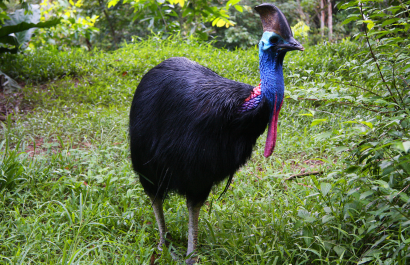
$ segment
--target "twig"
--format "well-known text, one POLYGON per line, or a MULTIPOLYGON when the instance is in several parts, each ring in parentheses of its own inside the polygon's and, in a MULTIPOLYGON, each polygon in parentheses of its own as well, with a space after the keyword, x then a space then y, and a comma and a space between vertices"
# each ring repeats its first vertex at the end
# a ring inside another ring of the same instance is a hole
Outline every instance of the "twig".
POLYGON ((340 82, 333 80, 329 80, 332 82, 340 84, 352 86, 363 90, 373 94, 374 95, 381 97, 382 97, 382 96, 372 91, 367 89, 354 84, 348 83, 340 82))
MULTIPOLYGON (((375 62, 378 69, 380 75, 385 85, 393 99, 396 104, 399 105, 397 101, 389 87, 386 82, 382 73, 377 59, 374 54, 372 47, 370 44, 368 35, 367 31, 367 27, 364 27, 365 34, 367 43, 369 47, 371 54, 375 62)), ((359 3, 359 6, 360 10, 363 20, 366 20, 362 9, 362 3, 359 3)), ((396 108, 397 110, 397 107, 396 108)))
POLYGON ((324 173, 324 171, 312 171, 314 172, 309 172, 297 174, 291 176, 285 179, 285 181, 300 177, 302 177, 312 175, 319 175, 324 173))
POLYGON ((400 77, 406 84, 410 89, 410 86, 408 82, 400 75, 400 77))
POLYGON ((392 69, 393 79, 393 85, 396 91, 399 96, 400 99, 402 103, 404 103, 403 98, 398 89, 396 85, 395 70, 395 61, 394 61, 392 69))
MULTIPOLYGON (((348 105, 352 105, 354 106, 363 108, 370 111, 383 114, 387 113, 391 113, 394 111, 380 111, 369 108, 370 107, 381 107, 374 105, 369 105, 362 103, 341 102, 330 102, 327 104, 333 104, 348 105), (357 106, 357 105, 361 105, 362 106, 357 106)), ((307 100, 323 102, 327 102, 328 100, 323 99, 319 99, 301 98, 296 99, 299 100, 307 100)), ((288 99, 294 99, 292 98, 285 98, 288 99)))
POLYGON ((408 185, 404 188, 397 194, 392 198, 395 199, 400 193, 404 192, 409 188, 410 184, 408 185))
POLYGON ((157 4, 157 7, 163 21, 166 29, 168 30, 168 26, 162 13, 161 10, 160 6, 157 4))

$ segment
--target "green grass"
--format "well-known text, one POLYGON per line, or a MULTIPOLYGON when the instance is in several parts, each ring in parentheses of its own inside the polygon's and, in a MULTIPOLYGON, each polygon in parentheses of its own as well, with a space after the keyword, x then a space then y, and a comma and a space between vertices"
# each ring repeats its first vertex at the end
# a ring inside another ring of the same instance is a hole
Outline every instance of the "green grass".
MULTIPOLYGON (((255 85, 259 82, 257 49, 226 51, 190 41, 182 42, 178 39, 163 41, 152 40, 130 45, 112 53, 98 52, 44 50, 31 54, 0 58, 1 70, 27 84, 24 89, 25 103, 33 106, 33 111, 26 115, 16 114, 14 122, 10 120, 1 125, 0 171, 4 180, 0 192, 0 264, 149 264, 158 241, 158 231, 149 201, 131 168, 127 135, 128 115, 133 93, 143 75, 151 68, 163 60, 173 56, 186 56, 212 69, 225 77, 255 85)), ((337 146, 349 145, 350 135, 342 133, 335 139, 323 133, 330 130, 337 134, 344 127, 357 132, 365 127, 341 123, 355 118, 359 114, 368 119, 372 114, 347 106, 322 106, 311 102, 287 99, 280 114, 278 142, 274 155, 267 159, 262 156, 266 134, 260 137, 251 160, 238 171, 227 194, 217 201, 225 182, 214 188, 200 215, 199 248, 200 264, 355 264, 374 254, 367 251, 379 238, 367 220, 365 204, 350 205, 349 199, 359 194, 352 191, 359 181, 350 175, 333 173, 344 167, 343 162, 349 153, 338 152, 337 146), (295 173, 324 170, 324 175, 308 176, 288 181, 283 180, 295 173), (327 119, 326 122, 311 127, 312 119, 327 119), (348 207, 355 209, 356 215, 349 216, 348 207), (313 117, 305 115, 310 110, 316 111, 313 117)), ((284 61, 288 96, 303 88, 308 89, 318 83, 318 79, 308 71, 335 71, 338 62, 322 64, 317 55, 339 58, 332 47, 322 46, 318 48, 312 47, 303 53, 290 53, 284 61)), ((186 252, 188 215, 184 198, 173 194, 165 203, 165 215, 169 231, 173 238, 171 249, 181 255, 186 252)), ((383 252, 376 253, 385 262, 373 264, 405 264, 404 254, 408 245, 400 246, 400 235, 386 239, 390 245, 399 244, 398 254, 383 252)), ((157 260, 157 264, 177 264, 166 249, 157 260)), ((409 228, 408 224, 401 227, 404 232, 409 228)))

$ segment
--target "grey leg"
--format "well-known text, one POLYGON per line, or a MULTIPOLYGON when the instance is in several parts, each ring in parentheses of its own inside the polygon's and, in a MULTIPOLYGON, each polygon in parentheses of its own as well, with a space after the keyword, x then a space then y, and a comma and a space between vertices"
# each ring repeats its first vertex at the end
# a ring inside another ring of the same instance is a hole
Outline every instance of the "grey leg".
MULTIPOLYGON (((198 238, 198 227, 199 215, 202 204, 202 203, 197 204, 193 204, 188 198, 187 201, 187 205, 189 213, 188 237, 188 241, 187 256, 191 254, 191 253, 194 254, 194 252, 197 246, 198 238)), ((192 257, 186 260, 187 265, 188 264, 193 264, 198 260, 194 257, 192 257)))
POLYGON ((159 198, 150 197, 152 204, 152 206, 155 216, 158 226, 160 237, 160 242, 158 246, 158 250, 162 251, 162 246, 166 243, 165 239, 166 229, 165 220, 163 210, 162 200, 163 199, 159 198))

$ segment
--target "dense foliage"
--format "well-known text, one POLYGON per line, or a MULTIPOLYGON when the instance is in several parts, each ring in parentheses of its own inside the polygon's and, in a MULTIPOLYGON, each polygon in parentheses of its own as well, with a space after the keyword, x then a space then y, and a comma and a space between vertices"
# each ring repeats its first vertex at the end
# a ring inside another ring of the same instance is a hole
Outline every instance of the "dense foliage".
MULTIPOLYGON (((352 39, 333 44, 325 43, 308 47, 305 52, 287 54, 284 65, 286 97, 279 121, 278 145, 273 156, 267 159, 262 156, 264 136, 258 143, 251 160, 235 175, 233 184, 225 196, 217 200, 224 184, 215 188, 201 214, 199 255, 203 264, 410 264, 410 134, 410 79, 409 2, 352 1, 340 6, 349 16, 344 25, 358 25, 361 31, 352 39)), ((69 49, 62 51, 55 46, 16 55, 6 54, 0 57, 1 71, 26 84, 23 103, 29 111, 27 115, 15 110, 2 125, 0 136, 0 263, 45 263, 49 264, 132 263, 150 264, 158 238, 155 222, 149 202, 131 169, 128 158, 127 119, 132 95, 142 76, 151 68, 163 60, 173 56, 186 56, 210 68, 225 77, 250 84, 259 82, 257 48, 229 51, 215 48, 192 37, 173 36, 164 40, 162 35, 153 35, 148 40, 125 44, 119 49, 109 53, 97 50, 69 49)), ((183 197, 171 196, 165 205, 166 217, 173 239, 171 250, 182 255, 185 251, 188 218, 183 197)), ((177 264, 166 249, 157 260, 157 264, 177 264)))
MULTIPOLYGON (((400 129, 403 113, 399 111, 385 115, 386 110, 396 111, 393 104, 380 105, 376 98, 368 110, 365 92, 344 84, 354 75, 364 75, 357 70, 367 66, 366 46, 348 42, 342 44, 311 47, 305 52, 289 56, 285 63, 288 99, 281 114, 279 144, 274 157, 263 159, 263 136, 252 159, 236 176, 231 189, 222 200, 216 200, 223 187, 216 187, 201 215, 200 236, 203 243, 199 252, 203 264, 257 264, 310 263, 351 264, 362 263, 405 264, 409 261, 408 172, 402 159, 408 156, 408 149, 401 149, 398 140, 406 147, 407 132, 400 129), (312 170, 325 171, 323 175, 314 175, 292 182, 283 179, 293 174, 312 170), (343 56, 353 55, 357 69, 347 71, 343 56), (323 78, 331 73, 341 78, 322 83, 323 78), (363 51, 357 56, 352 54, 356 50, 363 51)), ((36 110, 27 116, 17 116, 14 124, 10 119, 3 128, 2 157, 2 220, 0 224, 1 254, 5 262, 43 261, 47 263, 134 262, 149 263, 157 238, 155 222, 148 201, 130 168, 127 143, 127 113, 133 91, 144 72, 169 56, 187 56, 229 78, 253 84, 258 82, 257 49, 229 52, 198 44, 195 40, 170 39, 164 42, 156 37, 148 41, 129 45, 111 54, 101 52, 88 54, 80 50, 65 52, 47 50, 28 56, 2 58, 13 61, 6 69, 9 74, 32 84, 25 88, 27 100, 36 110)), ((173 242, 172 249, 184 254, 187 214, 183 198, 172 196, 165 205, 171 235, 181 240, 173 242)), ((166 251, 157 261, 161 264, 175 263, 166 251)), ((405 81, 410 78, 404 66, 399 70, 405 81)), ((363 86, 374 83, 365 78, 363 86)))
MULTIPOLYGON (((138 1, 124 0, 58 0, 54 1, 46 0, 35 0, 41 7, 42 21, 48 19, 61 19, 61 23, 57 27, 37 30, 30 48, 39 48, 49 45, 53 45, 62 49, 66 46, 82 47, 90 50, 96 47, 104 49, 117 49, 125 42, 129 42, 135 39, 145 39, 152 34, 162 34, 163 38, 176 34, 186 37, 193 35, 202 40, 212 41, 215 46, 233 49, 238 47, 245 48, 254 46, 257 42, 260 30, 260 23, 258 15, 253 11, 253 7, 262 2, 254 0, 233 0, 219 1, 197 0, 193 1, 187 0, 142 0, 138 1)), ((288 19, 291 26, 300 25, 305 29, 305 37, 301 39, 304 44, 315 44, 326 40, 331 41, 336 41, 349 36, 353 36, 358 30, 349 23, 345 25, 340 24, 350 13, 340 9, 341 1, 313 0, 280 0, 274 2, 284 13, 288 19), (330 17, 332 21, 322 25, 321 22, 330 17), (326 3, 323 7, 319 3, 326 3)), ((22 9, 27 9, 27 3, 21 0, 0 0, 0 28, 14 10, 7 7, 21 3, 22 9)))
POLYGON ((17 53, 19 50, 27 47, 32 35, 36 28, 49 28, 59 23, 60 19, 56 18, 40 22, 40 9, 38 5, 31 5, 24 3, 23 8, 16 10, 12 13, 7 13, 7 7, 4 0, 0 0, 0 53, 17 53))

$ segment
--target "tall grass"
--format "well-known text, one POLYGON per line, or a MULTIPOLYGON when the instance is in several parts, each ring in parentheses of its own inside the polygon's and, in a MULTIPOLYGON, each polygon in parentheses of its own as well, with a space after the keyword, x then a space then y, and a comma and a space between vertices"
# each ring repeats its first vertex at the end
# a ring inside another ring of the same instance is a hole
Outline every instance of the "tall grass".
MULTIPOLYGON (((150 264, 158 239, 158 232, 149 201, 130 166, 127 131, 129 108, 133 93, 143 75, 151 68, 166 58, 177 56, 188 57, 208 67, 227 78, 256 85, 259 81, 257 49, 231 51, 221 50, 191 40, 169 39, 165 41, 154 38, 147 41, 127 45, 112 53, 98 52, 42 50, 35 53, 1 58, 2 71, 26 83, 24 103, 33 105, 33 111, 27 115, 15 114, 15 122, 4 123, 1 130, 0 167, 0 264, 150 264)), ((312 101, 288 99, 284 104, 279 123, 278 145, 273 156, 267 159, 262 156, 265 136, 260 138, 250 161, 238 171, 228 192, 221 200, 217 200, 224 184, 214 187, 206 205, 201 210, 199 235, 201 264, 354 264, 366 261, 366 250, 374 241, 374 231, 366 225, 366 214, 362 204, 348 206, 355 209, 357 217, 350 217, 345 196, 363 196, 351 190, 357 180, 348 175, 332 173, 344 167, 344 160, 347 156, 346 150, 337 148, 341 142, 349 142, 349 134, 342 135, 336 140, 323 133, 330 130, 340 130, 343 125, 358 131, 365 125, 342 124, 359 114, 369 118, 371 113, 348 106, 322 106, 312 101), (312 175, 287 181, 284 179, 299 172, 322 171, 321 175, 312 175), (314 120, 327 120, 312 126, 314 120)), ((324 63, 319 58, 339 58, 335 51, 354 49, 350 43, 341 45, 311 47, 303 53, 290 53, 285 60, 285 72, 288 97, 314 87, 318 80, 314 73, 333 71, 342 60, 324 63)), ((165 215, 170 233, 174 240, 170 248, 182 256, 186 251, 188 215, 183 197, 173 195, 165 202, 165 215)), ((389 238, 391 244, 397 244, 401 248, 378 264, 405 264, 408 259, 404 254, 409 245, 408 238, 398 236, 389 238)), ((177 264, 166 249, 157 260, 157 264, 177 264)), ((399 235, 408 236, 409 222, 403 222, 399 235)), ((378 255, 387 255, 382 248, 378 255)))

